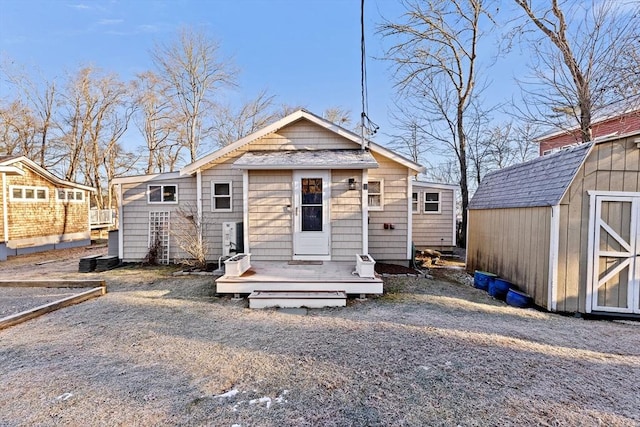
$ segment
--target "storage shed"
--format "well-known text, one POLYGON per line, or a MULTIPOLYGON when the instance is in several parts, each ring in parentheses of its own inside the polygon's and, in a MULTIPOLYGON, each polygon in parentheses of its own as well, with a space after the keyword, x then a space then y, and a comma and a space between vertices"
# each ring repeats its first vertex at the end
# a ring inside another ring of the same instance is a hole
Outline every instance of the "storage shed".
POLYGON ((568 312, 635 315, 640 314, 640 131, 625 135, 612 137, 582 145, 488 174, 482 182, 469 205, 469 225, 467 253, 467 269, 487 271, 498 274, 532 296, 536 304, 551 311, 568 312))

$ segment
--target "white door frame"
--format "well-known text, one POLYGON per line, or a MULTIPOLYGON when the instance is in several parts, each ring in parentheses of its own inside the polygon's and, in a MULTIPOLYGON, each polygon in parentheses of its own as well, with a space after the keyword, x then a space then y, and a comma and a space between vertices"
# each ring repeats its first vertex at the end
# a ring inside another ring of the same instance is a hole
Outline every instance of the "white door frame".
POLYGON ((587 279, 586 312, 599 311, 621 313, 635 313, 640 314, 640 192, 623 192, 589 191, 590 198, 587 279), (629 277, 627 291, 627 307, 598 306, 598 288, 600 283, 609 279, 622 270, 629 267, 629 277), (630 240, 628 243, 614 232, 601 218, 601 210, 602 202, 617 201, 631 203, 630 232, 630 240), (603 278, 599 280, 599 259, 601 255, 613 257, 628 258, 603 278), (614 252, 600 252, 599 247, 600 238, 602 229, 619 243, 623 250, 614 252))
POLYGON ((331 234, 330 211, 331 185, 331 174, 330 170, 295 170, 293 173, 293 226, 293 249, 292 260, 314 260, 331 261, 331 234), (302 220, 301 178, 322 178, 323 182, 322 187, 322 231, 302 231, 302 220), (312 250, 308 250, 309 247, 315 245, 312 250))

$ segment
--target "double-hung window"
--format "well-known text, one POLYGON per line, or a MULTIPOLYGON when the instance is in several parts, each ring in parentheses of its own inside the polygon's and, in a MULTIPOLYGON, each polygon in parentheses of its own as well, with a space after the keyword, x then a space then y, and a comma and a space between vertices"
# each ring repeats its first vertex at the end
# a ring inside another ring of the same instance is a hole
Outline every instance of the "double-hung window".
POLYGON ((428 214, 432 214, 441 213, 440 192, 424 192, 424 208, 423 212, 428 214))
POLYGON ((178 203, 178 189, 177 185, 148 185, 148 203, 152 204, 157 203, 178 203))
POLYGON ((221 212, 232 212, 232 182, 228 181, 222 182, 212 181, 211 184, 212 206, 212 211, 221 212))
POLYGON ((368 209, 374 211, 379 211, 383 210, 384 204, 384 183, 382 179, 368 179, 368 209))

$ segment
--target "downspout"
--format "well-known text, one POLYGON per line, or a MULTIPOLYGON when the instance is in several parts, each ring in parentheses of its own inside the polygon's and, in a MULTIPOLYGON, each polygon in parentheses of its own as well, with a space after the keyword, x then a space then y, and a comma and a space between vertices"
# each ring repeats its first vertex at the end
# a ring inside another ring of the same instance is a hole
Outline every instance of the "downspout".
POLYGON ((124 229, 123 206, 123 184, 118 184, 118 188, 117 197, 119 198, 118 203, 118 256, 121 261, 124 259, 124 229))
POLYGON ((243 244, 245 253, 250 253, 249 240, 249 194, 248 196, 249 188, 249 170, 245 169, 243 172, 243 189, 242 193, 243 201, 243 234, 244 240, 243 244))
POLYGON ((3 212, 3 237, 4 243, 8 243, 9 232, 8 221, 7 201, 6 180, 6 173, 2 173, 2 178, 3 212))
POLYGON ((412 178, 411 171, 412 170, 408 169, 408 173, 407 180, 408 178, 407 191, 407 209, 408 213, 407 220, 407 258, 411 263, 414 259, 413 247, 412 234, 412 221, 413 217, 412 206, 412 178))
POLYGON ((202 231, 204 226, 203 210, 202 203, 202 180, 201 171, 199 168, 196 172, 196 201, 197 217, 198 225, 197 229, 198 233, 198 243, 201 248, 203 239, 202 231))

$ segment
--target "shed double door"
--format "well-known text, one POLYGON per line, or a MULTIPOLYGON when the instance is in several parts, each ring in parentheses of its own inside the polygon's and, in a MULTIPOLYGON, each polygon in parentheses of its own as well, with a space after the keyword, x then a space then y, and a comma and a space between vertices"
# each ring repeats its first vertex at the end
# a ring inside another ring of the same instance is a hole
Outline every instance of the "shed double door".
POLYGON ((640 197, 635 192, 633 196, 611 195, 596 196, 592 222, 593 250, 593 275, 591 279, 591 311, 599 311, 619 313, 640 313, 640 197))

